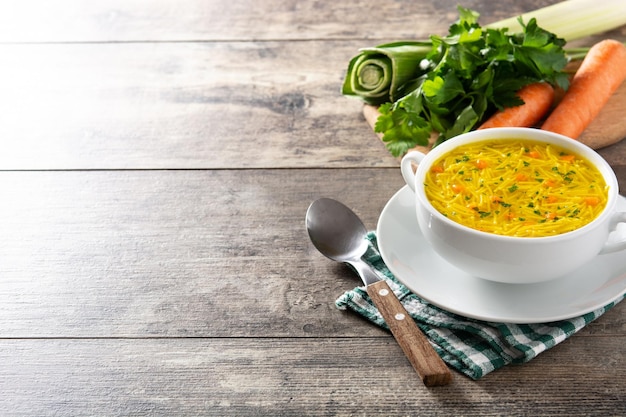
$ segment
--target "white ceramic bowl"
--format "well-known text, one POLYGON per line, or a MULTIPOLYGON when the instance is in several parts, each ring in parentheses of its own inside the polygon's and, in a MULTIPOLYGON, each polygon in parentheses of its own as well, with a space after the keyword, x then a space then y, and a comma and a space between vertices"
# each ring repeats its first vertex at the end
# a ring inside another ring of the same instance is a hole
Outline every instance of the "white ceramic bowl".
POLYGON ((406 182, 415 193, 417 219, 421 232, 437 253, 453 265, 475 276, 506 283, 530 283, 550 280, 566 275, 600 254, 626 249, 626 241, 613 242, 609 237, 610 233, 615 230, 618 224, 626 222, 626 212, 617 212, 615 208, 618 196, 618 183, 614 172, 605 160, 592 149, 570 138, 553 133, 532 128, 493 128, 466 133, 447 141, 425 154, 416 151, 410 152, 403 158, 401 165, 402 174, 406 182), (510 237, 480 231, 464 226, 449 219, 436 210, 427 199, 424 189, 424 178, 433 163, 443 155, 458 146, 474 142, 495 139, 530 140, 553 144, 583 156, 600 170, 609 188, 607 205, 597 218, 583 227, 563 234, 546 237, 510 237), (415 164, 419 165, 416 172, 411 168, 415 164))

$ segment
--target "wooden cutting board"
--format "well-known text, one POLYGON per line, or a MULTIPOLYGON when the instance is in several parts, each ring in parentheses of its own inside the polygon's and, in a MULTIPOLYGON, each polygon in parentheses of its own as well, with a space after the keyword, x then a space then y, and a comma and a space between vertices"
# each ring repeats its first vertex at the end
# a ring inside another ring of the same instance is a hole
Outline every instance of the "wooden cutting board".
MULTIPOLYGON (((613 95, 599 114, 592 122, 578 139, 580 141, 595 149, 599 149, 618 142, 626 137, 626 81, 620 87, 613 95)), ((379 114, 376 106, 364 105, 363 112, 368 123, 373 129, 379 114)), ((416 147, 416 149, 428 153, 429 147, 416 147)), ((435 139, 433 135, 431 142, 435 139)), ((383 137, 379 133, 378 137, 383 137)))

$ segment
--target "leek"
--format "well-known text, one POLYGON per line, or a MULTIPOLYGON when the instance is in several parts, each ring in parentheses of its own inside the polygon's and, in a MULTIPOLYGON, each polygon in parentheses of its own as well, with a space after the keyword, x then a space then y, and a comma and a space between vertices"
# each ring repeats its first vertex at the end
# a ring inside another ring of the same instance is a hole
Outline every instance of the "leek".
MULTIPOLYGON (((409 91, 403 91, 403 87, 421 73, 420 63, 432 49, 432 41, 412 41, 410 42, 398 42, 360 49, 359 54, 350 61, 342 89, 342 94, 357 97, 368 104, 377 105, 388 102, 395 102, 409 91)), ((541 27, 567 41, 575 40, 614 29, 626 24, 626 0, 569 0, 520 15, 522 23, 534 18, 541 27)), ((519 32, 522 28, 517 16, 484 26, 495 29, 509 28, 509 32, 519 32)), ((569 56, 571 57, 581 58, 581 54, 569 56)))
POLYGON ((360 54, 350 61, 342 91, 344 95, 360 97, 366 103, 376 105, 390 101, 394 101, 400 98, 397 94, 401 86, 414 78, 419 69, 420 63, 432 49, 432 44, 428 42, 398 42, 360 50, 360 54))
MULTIPOLYGON (((542 28, 556 34, 561 38, 570 41, 605 32, 617 28, 626 24, 626 0, 568 0, 527 13, 521 15, 522 20, 526 22, 534 17, 542 28)), ((511 31, 517 31, 521 29, 517 16, 486 25, 489 28, 507 28, 511 31)))

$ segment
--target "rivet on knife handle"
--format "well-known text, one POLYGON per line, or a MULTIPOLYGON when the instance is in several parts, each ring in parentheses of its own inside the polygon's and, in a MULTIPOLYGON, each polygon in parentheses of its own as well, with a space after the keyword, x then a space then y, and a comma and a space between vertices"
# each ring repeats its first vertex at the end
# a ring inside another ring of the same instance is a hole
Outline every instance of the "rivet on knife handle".
POLYGON ((381 280, 367 286, 367 291, 408 359, 426 386, 436 386, 449 384, 452 380, 452 375, 449 369, 430 344, 427 338, 418 327, 385 281, 381 280))

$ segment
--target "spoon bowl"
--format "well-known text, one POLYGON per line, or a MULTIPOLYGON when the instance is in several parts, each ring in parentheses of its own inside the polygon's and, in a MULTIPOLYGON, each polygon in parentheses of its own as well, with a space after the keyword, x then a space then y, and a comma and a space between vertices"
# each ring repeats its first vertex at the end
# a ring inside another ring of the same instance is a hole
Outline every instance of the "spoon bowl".
POLYGON ((309 236, 314 246, 324 255, 330 259, 340 262, 353 261, 360 259, 365 253, 367 249, 367 242, 365 238, 368 230, 358 216, 350 209, 338 201, 327 198, 320 198, 311 204, 306 215, 306 225, 309 236))

